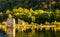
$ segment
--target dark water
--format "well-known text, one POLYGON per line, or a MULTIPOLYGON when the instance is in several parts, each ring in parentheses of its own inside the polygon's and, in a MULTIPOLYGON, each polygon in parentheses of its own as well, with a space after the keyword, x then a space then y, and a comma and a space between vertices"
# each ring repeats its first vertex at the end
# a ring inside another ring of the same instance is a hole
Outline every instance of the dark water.
POLYGON ((60 31, 55 31, 57 32, 51 31, 41 31, 39 32, 20 32, 16 33, 16 37, 60 37, 60 31))
MULTIPOLYGON (((18 32, 16 33, 16 37, 60 37, 60 31, 55 31, 57 32, 51 31, 40 31, 36 32, 32 31, 34 32, 18 32)), ((6 37, 6 35, 4 34, 0 34, 0 37, 6 37)))
POLYGON ((0 37, 6 37, 6 35, 4 34, 0 34, 0 37))
POLYGON ((6 32, 2 29, 0 29, 0 37, 7 37, 6 34, 6 32))

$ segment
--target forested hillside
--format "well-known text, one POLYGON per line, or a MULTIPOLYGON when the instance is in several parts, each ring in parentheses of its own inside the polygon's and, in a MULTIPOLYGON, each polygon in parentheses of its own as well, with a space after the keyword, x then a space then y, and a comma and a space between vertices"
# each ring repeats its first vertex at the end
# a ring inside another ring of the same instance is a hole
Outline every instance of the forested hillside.
POLYGON ((14 7, 17 7, 28 8, 28 9, 31 8, 34 10, 41 9, 50 11, 51 9, 51 12, 53 8, 53 10, 57 9, 60 9, 60 0, 0 0, 0 11, 4 11, 3 12, 7 10, 7 9, 11 9, 10 10, 14 7))

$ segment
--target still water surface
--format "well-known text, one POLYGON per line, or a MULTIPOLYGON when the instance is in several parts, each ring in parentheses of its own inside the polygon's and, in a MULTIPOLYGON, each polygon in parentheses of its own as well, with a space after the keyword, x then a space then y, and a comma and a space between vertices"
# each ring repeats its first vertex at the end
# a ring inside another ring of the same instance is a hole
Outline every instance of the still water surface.
POLYGON ((0 34, 0 37, 6 37, 6 35, 4 34, 0 34))
POLYGON ((42 31, 38 32, 20 32, 16 33, 16 37, 60 37, 60 31, 55 32, 53 31, 49 32, 51 31, 42 31))
MULTIPOLYGON (((51 31, 41 31, 39 32, 18 32, 16 33, 16 37, 60 37, 60 31, 55 31, 57 32, 51 31)), ((0 37, 6 37, 6 35, 4 34, 0 34, 0 37)))

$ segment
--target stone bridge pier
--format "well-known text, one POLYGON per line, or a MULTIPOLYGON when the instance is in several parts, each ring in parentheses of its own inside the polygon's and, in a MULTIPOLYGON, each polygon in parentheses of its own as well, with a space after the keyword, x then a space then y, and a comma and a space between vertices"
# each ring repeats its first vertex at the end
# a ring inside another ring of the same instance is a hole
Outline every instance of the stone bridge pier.
POLYGON ((15 19, 13 18, 8 18, 7 21, 7 27, 6 25, 7 33, 7 37, 15 37, 15 19))

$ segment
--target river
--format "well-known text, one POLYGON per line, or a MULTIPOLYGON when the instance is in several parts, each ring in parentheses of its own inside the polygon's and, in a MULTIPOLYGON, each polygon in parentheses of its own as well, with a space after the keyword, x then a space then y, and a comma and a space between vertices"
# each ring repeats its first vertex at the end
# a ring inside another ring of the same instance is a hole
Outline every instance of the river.
MULTIPOLYGON (((18 32, 16 33, 16 37, 60 37, 60 31, 55 31, 57 32, 51 31, 39 31, 41 32, 37 31, 39 32, 18 32)), ((0 37, 6 37, 6 35, 4 34, 0 34, 0 37)))
POLYGON ((51 31, 41 31, 39 32, 20 32, 16 33, 16 37, 60 37, 60 31, 55 31, 57 32, 51 31))

